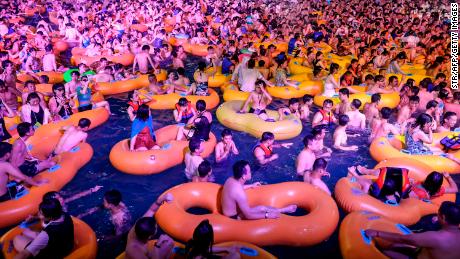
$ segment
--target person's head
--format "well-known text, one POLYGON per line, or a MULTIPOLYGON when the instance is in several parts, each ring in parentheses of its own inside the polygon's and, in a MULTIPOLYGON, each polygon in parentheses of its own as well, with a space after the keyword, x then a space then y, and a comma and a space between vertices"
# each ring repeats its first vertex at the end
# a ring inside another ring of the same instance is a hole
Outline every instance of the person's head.
POLYGON ((374 93, 371 97, 371 103, 376 104, 376 105, 380 102, 381 98, 381 95, 377 93, 375 95, 374 93))
POLYGON ((206 63, 204 62, 199 62, 198 65, 198 70, 203 71, 204 72, 206 68, 206 63))
POLYGON ((308 105, 312 105, 313 103, 313 96, 308 94, 305 94, 302 98, 303 103, 308 105))
POLYGON ((340 126, 346 126, 349 122, 350 120, 348 115, 344 114, 343 114, 339 116, 339 118, 338 122, 340 126))
POLYGON ((275 137, 273 133, 269 132, 264 132, 261 137, 260 142, 269 145, 267 146, 271 146, 274 143, 275 137))
POLYGON ((187 243, 186 252, 187 258, 193 258, 201 256, 204 258, 209 258, 212 254, 212 246, 214 242, 214 234, 212 226, 207 219, 201 222, 194 230, 192 239, 187 243))
POLYGON ((389 79, 389 84, 392 86, 397 86, 398 84, 398 80, 397 76, 390 76, 389 79))
POLYGON ((19 136, 22 137, 28 136, 32 136, 34 131, 33 132, 33 128, 31 124, 27 122, 22 122, 17 125, 17 131, 19 136))
POLYGON ((204 178, 210 175, 212 171, 212 168, 210 162, 206 160, 203 160, 199 165, 197 170, 200 178, 204 178))
POLYGON ((331 75, 333 75, 337 73, 339 69, 339 65, 336 63, 332 63, 330 66, 329 71, 331 75))
POLYGON ((447 77, 446 76, 444 73, 438 73, 435 78, 436 81, 445 81, 447 77))
POLYGON ((333 107, 333 101, 330 99, 326 99, 325 101, 324 99, 323 106, 323 110, 326 112, 331 112, 331 111, 333 107))
POLYGON ((181 97, 178 101, 178 105, 182 108, 186 108, 187 107, 189 103, 187 99, 185 97, 181 97))
POLYGON ((190 152, 196 155, 200 154, 203 150, 203 141, 200 139, 196 138, 192 138, 189 142, 189 146, 190 152))
POLYGON ((345 88, 341 88, 339 91, 339 98, 341 101, 345 101, 348 100, 350 92, 349 93, 349 89, 345 88))
POLYGON ((248 62, 247 64, 248 68, 249 69, 253 69, 255 66, 255 60, 251 58, 248 62))
POLYGON ((313 128, 311 132, 311 133, 314 139, 324 139, 324 138, 326 134, 326 126, 324 125, 318 125, 314 127, 313 128))
POLYGON ((56 199, 61 203, 59 204, 63 205, 65 201, 64 201, 63 197, 58 193, 60 192, 55 191, 52 191, 45 193, 42 198, 42 200, 56 199))
POLYGON ((412 110, 417 110, 419 106, 420 100, 419 96, 417 96, 413 95, 415 96, 410 96, 409 99, 409 108, 412 110))
POLYGON ((361 108, 362 102, 358 99, 353 99, 351 103, 351 109, 354 110, 359 110, 360 106, 361 108))
POLYGON ((81 118, 78 123, 78 127, 83 131, 85 131, 89 130, 90 124, 91 126, 91 121, 87 118, 81 118))
POLYGON ((105 191, 103 202, 104 207, 108 209, 116 207, 121 203, 122 199, 122 194, 117 190, 113 189, 106 192, 105 191))
POLYGON ((33 106, 36 106, 40 104, 40 99, 39 95, 35 92, 33 92, 29 94, 27 98, 27 103, 33 106))
POLYGON ((57 83, 53 85, 52 89, 55 96, 64 96, 65 92, 65 88, 63 84, 61 83, 57 83))
POLYGON ((443 126, 450 129, 454 128, 457 123, 457 118, 458 120, 456 113, 449 111, 446 111, 442 117, 442 126, 443 126))
POLYGON ((154 217, 143 217, 138 220, 137 221, 134 228, 137 239, 144 243, 145 243, 149 240, 155 235, 157 230, 157 226, 156 221, 154 217))
POLYGON ((150 46, 148 45, 143 45, 142 47, 142 51, 145 52, 149 52, 150 50, 150 46))
POLYGON ((298 98, 291 98, 288 103, 289 107, 294 110, 298 110, 299 106, 299 102, 298 98))
POLYGON ((305 148, 313 149, 314 143, 315 138, 313 134, 310 134, 306 135, 303 139, 303 143, 305 148))
POLYGON ((245 160, 240 160, 235 163, 234 164, 232 170, 233 168, 233 176, 236 180, 240 180, 241 179, 245 181, 247 181, 251 179, 251 169, 249 165, 249 162, 245 160))
POLYGON ((312 171, 315 172, 320 173, 324 173, 326 171, 327 165, 327 161, 323 158, 317 158, 314 162, 312 167, 312 171))
POLYGON ((196 108, 198 112, 202 112, 206 111, 206 103, 205 101, 200 99, 200 101, 199 99, 196 103, 196 108))
POLYGON ((71 73, 71 77, 73 81, 79 80, 77 79, 80 77, 80 73, 77 71, 72 71, 71 73))
POLYGON ((222 140, 223 143, 226 144, 230 143, 232 140, 232 132, 228 129, 224 129, 221 134, 222 140))
POLYGON ((150 115, 150 109, 148 105, 146 104, 141 104, 138 109, 136 114, 136 118, 143 121, 147 121, 150 115))
POLYGON ((443 181, 443 176, 441 173, 434 171, 427 176, 422 185, 424 189, 428 192, 430 196, 432 196, 436 195, 439 191, 442 185, 443 181))
POLYGON ((157 82, 157 78, 155 74, 150 74, 149 73, 148 78, 149 83, 154 84, 158 83, 157 82))
POLYGON ((428 132, 431 126, 432 126, 432 122, 433 120, 431 116, 425 113, 423 113, 419 115, 416 120, 414 126, 415 127, 419 126, 420 129, 425 132, 428 132))
POLYGON ((7 161, 10 157, 12 149, 12 145, 10 143, 4 142, 0 142, 0 159, 4 160, 2 161, 7 161))
POLYGON ((445 225, 458 226, 460 223, 460 207, 453 202, 449 201, 444 201, 441 205, 439 209, 438 214, 441 224, 445 225))
POLYGON ((429 112, 433 111, 437 108, 439 103, 435 100, 431 100, 426 104, 426 108, 427 112, 429 112))
POLYGON ((39 214, 40 218, 46 222, 59 219, 63 214, 62 204, 56 199, 51 199, 44 200, 40 203, 39 208, 39 214))
POLYGON ((383 119, 388 120, 390 117, 392 113, 392 110, 391 109, 387 107, 383 107, 380 111, 381 117, 383 119))
POLYGON ((257 93, 261 93, 262 92, 261 88, 264 88, 266 85, 264 81, 259 79, 255 82, 255 90, 257 93))

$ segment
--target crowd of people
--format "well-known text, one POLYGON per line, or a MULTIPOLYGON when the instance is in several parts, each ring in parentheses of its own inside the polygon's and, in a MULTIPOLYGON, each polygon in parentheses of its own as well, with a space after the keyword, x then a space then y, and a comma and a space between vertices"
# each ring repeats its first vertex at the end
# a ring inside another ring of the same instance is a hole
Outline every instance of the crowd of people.
MULTIPOLYGON (((39 159, 30 152, 27 142, 40 126, 65 120, 76 113, 103 108, 111 115, 109 102, 91 98, 100 83, 134 79, 141 74, 148 74, 148 87, 130 92, 127 113, 132 123, 129 145, 129 151, 138 152, 159 149, 153 124, 154 119, 147 104, 153 95, 180 94, 171 119, 179 125, 176 141, 188 141, 189 150, 185 155, 185 179, 194 182, 214 182, 212 162, 201 156, 212 129, 213 117, 204 100, 199 100, 193 106, 186 95, 209 96, 209 79, 219 73, 229 76, 230 83, 248 95, 237 114, 250 113, 267 122, 275 122, 293 116, 312 128, 302 140, 304 147, 298 155, 293 169, 301 180, 332 196, 332 192, 322 178, 332 175, 327 169, 328 163, 335 152, 356 152, 360 147, 348 144, 348 139, 357 136, 368 136, 368 142, 390 135, 404 135, 405 153, 413 155, 442 155, 460 164, 459 159, 434 144, 433 134, 455 131, 459 110, 448 110, 448 104, 460 105, 460 93, 450 88, 449 2, 427 0, 407 1, 399 0, 303 1, 299 0, 281 1, 185 1, 173 0, 151 1, 66 1, 46 0, 36 1, 0 1, 0 125, 0 203, 12 199, 25 186, 39 186, 47 183, 43 180, 34 180, 34 176, 54 166, 59 155, 86 141, 91 122, 88 118, 79 119, 78 125, 64 127, 60 138, 49 157, 39 159), (319 109, 313 105, 315 96, 306 93, 302 98, 291 98, 272 116, 267 111, 274 98, 266 89, 274 87, 289 87, 299 90, 299 82, 291 78, 290 64, 293 59, 300 59, 310 80, 323 84, 321 95, 326 98, 319 109), (57 37, 71 48, 82 50, 81 56, 104 57, 89 66, 79 61, 67 82, 53 84, 50 92, 40 90, 38 86, 50 83, 50 78, 38 72, 66 72, 70 65, 69 57, 55 52, 57 37), (170 44, 169 38, 186 39, 192 44, 206 46, 206 53, 198 63, 192 77, 187 77, 186 70, 190 50, 170 44), (105 56, 120 56, 128 54, 135 56, 131 66, 110 61, 105 56), (385 107, 382 97, 395 92, 401 98, 397 107, 385 107), (12 143, 13 135, 5 121, 18 116, 20 120, 16 127, 18 138, 12 143), (415 81, 405 68, 416 65, 423 73, 423 78, 415 81), (364 103, 353 95, 359 92, 357 85, 366 89, 371 101, 364 103), (332 147, 325 146, 324 139, 332 134, 332 147), (287 43, 287 51, 276 50, 280 43, 287 43), (158 80, 161 71, 167 71, 166 80, 158 80), (351 61, 345 65, 341 60, 349 57, 351 61), (34 10, 30 15, 25 10, 34 10)), ((45 222, 42 232, 26 231, 15 238, 14 247, 19 253, 18 258, 51 258, 50 254, 62 257, 70 253, 73 247, 73 225, 66 208, 66 202, 97 192, 100 185, 66 199, 56 192, 47 193, 39 207, 38 217, 45 222)), ((458 193, 457 185, 449 174, 433 171, 421 182, 412 181, 410 188, 401 184, 408 171, 404 168, 368 169, 359 165, 348 168, 348 177, 356 179, 364 192, 382 201, 412 198, 427 200, 449 193, 458 193), (383 185, 369 180, 368 175, 378 176, 387 176, 383 185), (444 178, 450 187, 443 187, 444 178)), ((110 213, 115 235, 127 237, 126 258, 170 258, 174 241, 164 233, 152 248, 146 244, 158 232, 154 215, 161 205, 174 199, 170 194, 161 195, 146 213, 132 225, 130 213, 117 189, 104 193, 104 206, 110 213)), ((441 205, 437 221, 440 225, 438 231, 404 236, 381 231, 367 230, 366 235, 421 248, 421 253, 429 258, 456 258, 459 245, 460 201, 457 197, 457 203, 446 202, 441 205)), ((236 220, 277 219, 282 214, 293 213, 298 209, 295 204, 280 208, 265 206, 250 207, 245 189, 258 187, 261 183, 245 184, 252 179, 250 163, 244 159, 233 163, 232 174, 223 185, 221 201, 223 215, 236 220)), ((187 258, 210 258, 217 253, 226 252, 226 258, 239 258, 236 248, 224 249, 213 247, 213 230, 209 221, 202 221, 186 246, 187 258)), ((283 157, 283 152, 275 152, 276 148, 290 148, 294 143, 276 143, 274 133, 266 131, 251 151, 255 161, 263 166, 283 157)), ((234 143, 232 131, 225 128, 214 150, 215 164, 239 155, 242 150, 234 143)), ((402 252, 390 249, 382 252, 393 258, 400 258, 402 252)), ((102 208, 96 206, 77 216, 84 217, 102 208)), ((411 249, 406 255, 417 256, 411 249)), ((26 221, 33 221, 37 216, 32 216, 26 221)))

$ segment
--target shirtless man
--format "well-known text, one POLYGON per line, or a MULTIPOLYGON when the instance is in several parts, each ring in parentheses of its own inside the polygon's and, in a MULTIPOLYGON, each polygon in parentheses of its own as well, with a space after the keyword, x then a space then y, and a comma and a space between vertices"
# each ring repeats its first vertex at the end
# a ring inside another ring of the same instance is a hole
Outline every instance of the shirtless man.
POLYGON ((325 125, 329 126, 336 123, 336 119, 333 113, 332 112, 333 105, 333 101, 329 99, 325 99, 327 100, 324 100, 322 109, 319 110, 314 116, 312 122, 312 127, 314 127, 320 125, 325 125))
POLYGON ((113 69, 111 66, 107 66, 104 68, 105 69, 100 71, 95 75, 93 76, 92 80, 97 83, 105 82, 107 82, 105 83, 114 81, 113 73, 113 69))
POLYGON ((385 77, 381 75, 377 75, 374 79, 374 84, 370 87, 368 87, 367 93, 370 94, 383 94, 392 93, 393 91, 393 89, 386 89, 385 77))
POLYGON ((151 248, 147 244, 155 235, 157 231, 157 227, 154 215, 163 203, 173 201, 173 196, 168 193, 161 196, 154 202, 146 213, 138 220, 133 228, 129 231, 128 236, 125 253, 125 259, 142 259, 148 258, 157 259, 165 259, 170 258, 170 256, 174 247, 174 242, 170 237, 165 234, 160 235, 155 245, 151 248))
POLYGON ((326 135, 326 131, 327 127, 324 125, 316 125, 311 131, 312 136, 313 134, 315 149, 314 147, 314 151, 316 158, 327 158, 331 157, 332 151, 332 150, 324 145, 324 140, 326 135))
POLYGON ((42 59, 43 67, 43 71, 47 72, 52 71, 56 71, 58 70, 57 67, 55 54, 53 53, 53 49, 52 45, 47 45, 45 48, 46 54, 44 55, 42 59))
POLYGON ((250 185, 245 185, 245 182, 251 180, 251 169, 248 162, 243 160, 239 160, 233 166, 233 176, 227 179, 223 186, 222 193, 222 211, 224 215, 235 220, 240 219, 250 220, 263 219, 275 219, 279 218, 281 213, 291 213, 297 210, 297 205, 290 205, 283 208, 275 208, 267 206, 262 206, 250 207, 248 201, 247 194, 245 193, 245 189, 254 188, 261 185, 257 182, 250 185))
POLYGON ((158 82, 155 74, 149 74, 148 76, 149 86, 148 84, 149 95, 158 95, 165 94, 166 92, 158 82))
POLYGON ((146 45, 144 45, 141 52, 135 55, 135 56, 133 64, 133 75, 136 71, 136 66, 137 64, 139 68, 139 72, 143 74, 147 74, 149 70, 149 63, 152 68, 154 68, 155 67, 149 53, 150 49, 150 46, 146 45))
POLYGON ((379 114, 378 106, 379 106, 381 99, 381 95, 377 93, 371 96, 371 103, 366 103, 363 110, 364 114, 366 117, 366 121, 368 125, 372 125, 372 121, 377 118, 378 118, 379 114))
POLYGON ((34 129, 31 124, 26 122, 21 122, 23 123, 18 124, 17 129, 19 135, 19 139, 14 142, 11 157, 11 162, 13 166, 18 167, 23 174, 32 177, 45 170, 50 168, 56 164, 51 157, 45 160, 40 160, 32 156, 26 142, 34 133, 34 129))
POLYGON ((264 165, 279 158, 278 154, 273 154, 273 148, 278 147, 282 147, 289 148, 293 143, 274 144, 275 138, 274 134, 270 132, 264 132, 262 135, 260 140, 258 144, 253 150, 253 154, 257 160, 261 165, 264 165))
POLYGON ((383 107, 380 112, 380 119, 377 119, 373 120, 373 124, 371 126, 371 133, 369 137, 369 143, 376 139, 380 137, 387 137, 390 133, 394 135, 400 135, 404 133, 405 131, 405 125, 400 129, 399 129, 394 125, 388 122, 389 119, 392 113, 391 109, 387 107, 383 107))
POLYGON ((291 114, 300 119, 301 118, 301 114, 299 100, 296 98, 291 98, 288 103, 288 107, 284 107, 279 109, 278 111, 279 115, 279 120, 283 120, 283 119, 291 114))
POLYGON ((219 163, 227 159, 231 154, 236 155, 240 154, 232 138, 232 134, 230 130, 228 129, 224 129, 221 134, 222 138, 220 142, 218 142, 215 148, 215 157, 216 163, 219 163))
POLYGON ((18 170, 17 167, 13 166, 9 161, 11 157, 12 145, 6 142, 0 142, 0 202, 6 201, 11 199, 16 195, 13 191, 10 196, 10 193, 7 186, 9 178, 13 178, 18 180, 23 181, 32 186, 37 186, 41 185, 45 183, 45 181, 37 181, 32 178, 25 175, 18 170))
POLYGON ((345 88, 341 88, 339 91, 339 98, 340 102, 335 109, 335 113, 341 115, 339 114, 344 114, 350 110, 349 93, 350 95, 349 89, 345 88))
POLYGON ((311 184, 331 195, 331 192, 326 184, 322 181, 321 177, 326 176, 330 177, 330 173, 326 171, 327 163, 327 161, 323 158, 318 158, 314 161, 313 166, 311 172, 305 173, 304 176, 304 182, 311 184))
POLYGON ((15 88, 14 90, 11 88, 6 86, 4 82, 5 81, 0 80, 0 97, 13 111, 17 111, 18 108, 17 93, 18 92, 15 88))
POLYGON ((314 139, 313 135, 306 135, 303 140, 304 148, 299 154, 296 160, 296 169, 297 175, 302 176, 304 176, 307 172, 311 171, 313 164, 316 159, 315 150, 315 146, 314 139))
POLYGON ((455 126, 456 126, 458 118, 455 112, 448 111, 447 112, 446 111, 442 117, 442 121, 441 124, 437 127, 436 132, 439 133, 452 131, 455 126))
POLYGON ((86 139, 88 135, 87 132, 89 129, 91 122, 88 118, 80 118, 79 122, 77 127, 72 126, 67 126, 63 127, 64 133, 61 137, 53 153, 56 155, 69 151, 73 148, 77 146, 78 144, 86 142, 86 139))
POLYGON ((198 167, 204 159, 201 156, 201 154, 204 150, 203 143, 204 142, 199 139, 193 138, 189 141, 189 149, 190 151, 185 154, 185 157, 184 162, 186 167, 185 168, 185 174, 188 180, 192 180, 193 176, 197 175, 197 171, 198 167))
POLYGON ((421 233, 412 233, 407 235, 369 229, 364 232, 369 238, 378 238, 395 244, 381 252, 391 258, 428 258, 432 259, 436 258, 451 259, 457 259, 460 252, 460 231, 459 227, 460 221, 460 207, 454 203, 449 201, 445 201, 441 205, 438 212, 438 219, 441 225, 441 230, 437 231, 429 231, 421 233), (404 254, 401 249, 397 250, 397 248, 401 248, 402 245, 411 248, 416 247, 420 249, 419 251, 409 251, 410 255, 404 254))
POLYGON ((366 126, 366 118, 364 114, 359 111, 359 107, 360 109, 362 102, 358 99, 353 99, 350 106, 351 110, 347 112, 346 113, 350 120, 348 124, 348 129, 357 130, 364 130, 366 126))
POLYGON ((9 60, 6 60, 2 62, 2 66, 4 70, 3 72, 4 73, 0 75, 0 80, 3 80, 4 84, 12 91, 16 90, 16 83, 17 79, 16 72, 14 68, 14 64, 9 60))
POLYGON ((76 94, 76 90, 77 88, 82 86, 82 85, 79 79, 80 75, 81 74, 77 71, 73 71, 72 73, 71 71, 71 78, 72 80, 65 84, 65 92, 67 96, 67 98, 73 98, 76 94))
POLYGON ((306 121, 308 121, 311 112, 311 108, 313 104, 313 96, 307 94, 302 97, 302 99, 303 103, 300 108, 301 114, 301 120, 306 121))
POLYGON ((411 96, 409 99, 409 104, 402 107, 401 108, 398 113, 397 119, 397 123, 401 125, 402 124, 406 121, 410 119, 414 113, 418 111, 420 100, 421 99, 417 96, 411 96))
POLYGON ((425 113, 429 115, 433 118, 433 121, 434 129, 437 129, 438 125, 440 125, 441 121, 441 117, 443 110, 443 103, 441 103, 441 105, 435 100, 430 100, 426 105, 426 109, 425 113))
POLYGON ((245 113, 248 109, 249 103, 251 106, 249 109, 249 113, 253 113, 259 116, 262 120, 269 121, 274 121, 274 119, 268 116, 265 109, 272 100, 272 98, 265 89, 265 84, 262 80, 258 80, 256 83, 255 91, 250 94, 239 113, 245 113))
POLYGON ((355 151, 359 149, 356 145, 348 146, 347 145, 347 139, 348 137, 346 131, 347 126, 350 119, 347 115, 344 114, 339 116, 339 124, 335 130, 333 136, 334 144, 334 148, 344 151, 355 151))

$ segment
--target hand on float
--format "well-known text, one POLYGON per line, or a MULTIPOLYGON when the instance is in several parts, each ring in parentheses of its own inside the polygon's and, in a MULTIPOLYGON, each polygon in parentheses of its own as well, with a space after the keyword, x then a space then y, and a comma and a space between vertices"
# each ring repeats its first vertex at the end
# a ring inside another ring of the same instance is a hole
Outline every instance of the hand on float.
POLYGON ((267 219, 276 219, 280 217, 280 213, 277 211, 269 211, 271 212, 267 212, 267 219))
POLYGON ((173 195, 171 193, 167 193, 167 194, 160 196, 157 201, 157 204, 161 204, 160 205, 164 202, 168 202, 168 203, 173 201, 173 195))
POLYGON ((256 182, 250 185, 252 186, 249 188, 254 188, 258 187, 262 185, 260 182, 256 182))
POLYGON ((172 249, 174 245, 174 240, 173 242, 172 238, 165 234, 162 234, 158 239, 155 245, 155 247, 163 249, 168 250, 172 249), (170 249, 167 249, 168 248, 170 249))
POLYGON ((370 229, 366 230, 365 229, 365 233, 368 237, 373 238, 378 236, 378 231, 370 229))
POLYGON ((356 171, 356 166, 350 166, 352 167, 348 167, 348 172, 352 174, 352 175, 356 175, 357 174, 356 171))
POLYGON ((294 144, 292 143, 282 143, 281 146, 288 149, 294 144))
POLYGON ((41 186, 46 184, 50 181, 47 179, 42 179, 34 181, 36 182, 36 186, 41 186))

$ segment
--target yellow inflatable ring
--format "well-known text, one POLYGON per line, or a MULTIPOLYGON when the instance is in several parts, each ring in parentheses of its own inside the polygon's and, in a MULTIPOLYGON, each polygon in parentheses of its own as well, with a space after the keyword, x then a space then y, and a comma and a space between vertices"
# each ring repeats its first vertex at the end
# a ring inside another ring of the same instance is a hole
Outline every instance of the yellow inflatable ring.
POLYGON ((176 93, 159 95, 153 95, 151 98, 153 99, 148 104, 150 108, 155 110, 170 109, 175 109, 175 106, 181 97, 185 97, 189 101, 195 106, 198 100, 204 100, 206 103, 206 108, 211 109, 216 108, 220 100, 217 92, 212 89, 208 89, 210 95, 206 96, 188 95, 181 95, 176 93))
POLYGON ((259 246, 272 245, 309 246, 325 241, 335 231, 339 218, 337 206, 332 198, 324 192, 309 184, 301 182, 287 182, 277 184, 262 186, 252 189, 245 190, 250 206, 265 205, 273 207, 283 207, 293 203, 310 212, 305 216, 294 216, 282 215, 279 219, 273 220, 269 219, 253 220, 235 220, 222 215, 219 210, 221 206, 220 199, 222 186, 212 183, 186 183, 175 187, 165 192, 174 195, 174 200, 170 203, 163 204, 156 213, 155 217, 161 229, 176 239, 187 242, 191 237, 196 226, 204 219, 208 219, 213 227, 214 231, 214 242, 219 243, 234 240, 251 243, 259 246), (210 214, 200 215, 193 215, 185 210, 193 207, 200 207, 209 210, 210 214))
MULTIPOLYGON (((185 154, 188 148, 188 141, 176 141, 179 125, 169 125, 155 131, 157 143, 162 148, 158 150, 142 151, 129 151, 129 140, 125 139, 115 144, 110 152, 109 158, 113 166, 117 169, 125 173, 140 175, 160 173, 169 168, 180 164, 183 162, 185 154)), ((204 150, 202 154, 203 158, 209 156, 214 150, 216 143, 216 137, 211 132, 209 140, 204 143, 204 150)))
MULTIPOLYGON (((399 93, 395 92, 394 93, 386 94, 379 94, 381 95, 381 99, 380 103, 378 107, 381 108, 385 107, 392 108, 396 108, 400 102, 400 98, 399 93)), ((362 105, 360 109, 362 109, 363 108, 365 103, 371 103, 371 97, 372 95, 365 93, 358 93, 354 94, 350 94, 349 99, 351 102, 353 99, 357 99, 361 101, 362 105)), ((324 100, 329 99, 333 101, 334 105, 336 105, 340 103, 340 101, 338 95, 337 95, 333 97, 328 97, 321 95, 316 95, 314 98, 314 104, 318 105, 318 106, 322 107, 324 100)))
MULTIPOLYGON (((260 138, 264 132, 270 132, 275 135, 275 139, 282 140, 294 138, 300 134, 302 130, 302 122, 298 118, 291 114, 281 121, 269 122, 264 121, 254 114, 248 113, 241 114, 237 112, 243 107, 243 101, 229 101, 220 105, 216 112, 217 118, 221 124, 229 128, 239 131, 247 132, 248 133, 255 137, 260 138)), ((280 117, 277 111, 266 109, 268 116, 276 120, 280 117)))

